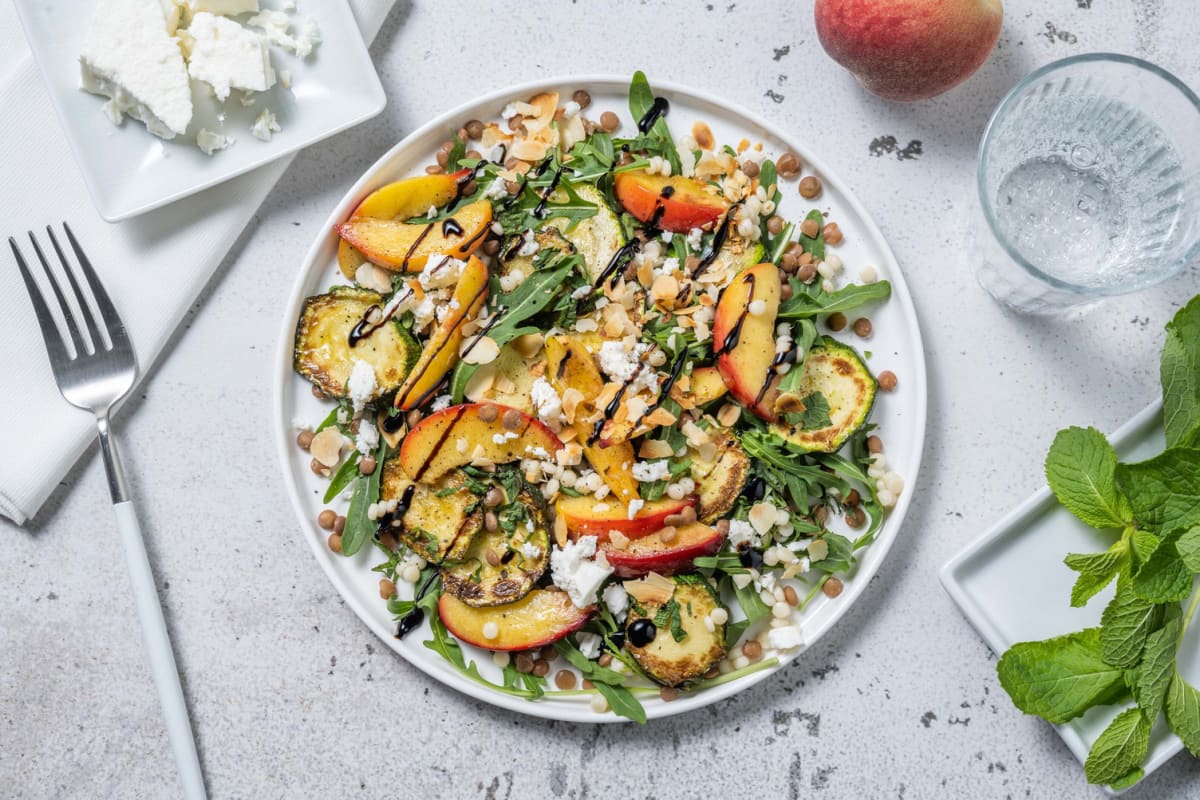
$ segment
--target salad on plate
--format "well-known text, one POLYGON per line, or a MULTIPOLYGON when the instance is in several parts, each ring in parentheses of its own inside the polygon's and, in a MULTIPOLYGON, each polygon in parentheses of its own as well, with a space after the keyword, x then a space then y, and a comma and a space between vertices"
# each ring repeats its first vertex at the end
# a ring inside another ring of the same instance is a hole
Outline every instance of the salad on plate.
POLYGON ((883 440, 870 419, 877 393, 895 390, 897 376, 870 370, 871 312, 892 290, 871 265, 857 265, 856 282, 835 252, 846 234, 819 207, 822 185, 793 152, 769 153, 761 142, 718 143, 702 120, 681 136, 667 128, 670 106, 638 72, 630 84, 631 130, 611 110, 589 119, 591 99, 583 88, 568 98, 549 91, 502 108, 496 121, 466 120, 422 174, 377 188, 337 227, 339 283, 305 300, 295 331, 294 368, 331 407, 324 421, 304 421, 296 442, 328 485, 317 521, 334 553, 374 552, 381 599, 396 620, 396 637, 418 636, 456 671, 499 692, 531 699, 578 694, 596 711, 644 721, 643 695, 669 700, 767 668, 804 645, 803 611, 818 595, 836 599, 904 488, 904 478, 888 469, 883 440))

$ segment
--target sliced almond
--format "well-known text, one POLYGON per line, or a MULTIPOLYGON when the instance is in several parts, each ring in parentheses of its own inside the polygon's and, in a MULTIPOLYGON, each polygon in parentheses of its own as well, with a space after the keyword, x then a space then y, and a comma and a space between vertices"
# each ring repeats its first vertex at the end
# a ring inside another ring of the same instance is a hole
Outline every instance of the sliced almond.
POLYGON ((822 539, 815 539, 807 546, 807 554, 810 561, 815 562, 823 560, 828 556, 829 547, 826 541, 822 539))
POLYGON ((749 521, 753 528, 761 535, 765 535, 777 521, 777 511, 773 504, 765 502, 758 502, 750 510, 748 515, 749 521))
POLYGON ((338 428, 331 426, 314 435, 309 449, 312 457, 323 465, 332 468, 340 462, 342 448, 347 445, 348 441, 338 428))
POLYGON ((711 129, 705 122, 697 120, 692 127, 692 136, 700 150, 712 150, 715 145, 715 141, 711 129))
POLYGON ((530 375, 535 378, 544 376, 547 368, 547 359, 542 359, 533 363, 529 368, 530 375))
POLYGON ((647 439, 642 442, 639 448, 638 453, 639 458, 648 459, 666 458, 673 456, 673 450, 668 442, 661 440, 653 440, 647 439))
POLYGON ((465 363, 480 365, 493 363, 499 355, 499 345, 490 337, 485 335, 465 340, 460 350, 460 357, 465 363))
POLYGON ((655 572, 651 572, 642 579, 624 581, 623 586, 629 595, 642 604, 665 604, 671 599, 674 593, 675 585, 673 581, 655 572))
POLYGON ((516 383, 506 375, 498 374, 495 383, 496 391, 503 394, 510 394, 516 391, 516 383))
POLYGON ((512 143, 508 151, 511 156, 526 161, 532 162, 540 160, 544 155, 547 148, 545 144, 534 140, 520 140, 512 143))
POLYGON ((718 411, 716 417, 717 421, 724 427, 729 428, 733 426, 740 417, 741 409, 737 404, 731 403, 725 403, 718 411))
POLYGON ((609 541, 616 549, 623 550, 628 546, 630 539, 620 531, 614 529, 609 531, 609 541))
POLYGON ((511 343, 512 349, 524 358, 532 359, 542 350, 544 343, 544 335, 540 333, 532 333, 517 337, 511 343))
POLYGON ((586 133, 581 115, 577 114, 576 115, 559 123, 560 139, 559 145, 561 150, 565 152, 570 150, 575 144, 586 138, 586 133))
POLYGON ((363 287, 382 294, 392 293, 392 285, 389 273, 369 262, 365 262, 355 271, 355 282, 363 287))
POLYGON ((464 397, 473 403, 491 397, 497 373, 495 362, 491 364, 484 365, 475 371, 464 390, 464 397))
POLYGON ((716 461, 717 448, 714 442, 709 441, 699 445, 696 449, 698 457, 701 461, 709 463, 716 461))
POLYGON ((791 392, 785 392, 778 395, 775 401, 773 409, 776 415, 782 415, 803 412, 806 408, 799 395, 791 392))
POLYGON ((644 425, 649 428, 661 426, 669 426, 674 424, 677 420, 676 416, 666 409, 661 407, 647 415, 643 422, 644 425))
POLYGON ((568 387, 561 395, 563 413, 568 422, 574 423, 576 414, 579 409, 579 405, 584 401, 584 397, 581 391, 574 387, 568 387))
POLYGON ((565 547, 568 541, 568 530, 565 516, 560 515, 556 515, 554 523, 554 534, 555 540, 559 547, 565 547))
POLYGON ((481 144, 485 150, 489 150, 497 144, 503 144, 508 145, 513 139, 512 135, 502 130, 499 125, 490 122, 483 130, 481 137, 481 144))
POLYGON ((679 292, 679 282, 673 275, 660 275, 654 279, 651 288, 651 296, 655 302, 661 306, 669 308, 674 306, 676 297, 679 292))

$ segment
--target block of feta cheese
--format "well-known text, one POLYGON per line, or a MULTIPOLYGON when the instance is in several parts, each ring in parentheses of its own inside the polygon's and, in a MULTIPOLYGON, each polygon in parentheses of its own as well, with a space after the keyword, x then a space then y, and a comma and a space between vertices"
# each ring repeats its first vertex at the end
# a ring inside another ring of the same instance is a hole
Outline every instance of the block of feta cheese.
POLYGON ((184 0, 189 10, 193 14, 204 12, 222 16, 229 16, 259 11, 259 6, 257 0, 184 0))
POLYGON ((193 114, 192 96, 186 67, 177 41, 170 35, 168 25, 173 22, 164 11, 165 5, 159 0, 98 0, 81 57, 81 86, 85 91, 111 98, 103 110, 117 123, 126 115, 142 121, 151 132, 165 140, 185 132, 193 114))
POLYGON ((194 78, 209 84, 220 101, 226 100, 232 89, 264 91, 275 83, 275 74, 270 62, 270 54, 262 38, 233 20, 206 12, 201 12, 194 15, 187 31, 191 40, 187 71, 194 78))

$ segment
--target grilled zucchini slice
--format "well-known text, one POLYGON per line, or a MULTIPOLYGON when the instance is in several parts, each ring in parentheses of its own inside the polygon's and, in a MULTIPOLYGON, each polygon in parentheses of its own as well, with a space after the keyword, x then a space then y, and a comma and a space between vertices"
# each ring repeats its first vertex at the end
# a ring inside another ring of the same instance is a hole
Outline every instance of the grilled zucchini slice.
POLYGON ((665 685, 674 687, 696 680, 709 671, 726 653, 724 624, 714 624, 711 632, 705 621, 712 611, 723 607, 716 592, 701 575, 689 574, 674 576, 675 588, 671 599, 665 603, 637 604, 631 609, 626 621, 624 647, 651 678, 665 685), (654 632, 647 643, 641 644, 650 630, 654 632))
POLYGON ((724 430, 716 440, 717 448, 715 461, 708 463, 698 460, 694 450, 691 474, 698 487, 697 517, 701 522, 710 523, 726 515, 735 503, 749 477, 751 462, 735 436, 724 430))
POLYGON ((824 336, 820 345, 811 349, 804 360, 801 381, 794 393, 803 400, 819 392, 828 404, 831 425, 808 430, 795 423, 773 423, 772 428, 778 435, 806 451, 829 453, 836 452, 867 420, 876 397, 877 381, 853 347, 824 336))
POLYGON ((477 534, 483 529, 483 509, 479 498, 468 490, 461 478, 453 474, 434 485, 415 484, 406 475, 397 456, 389 459, 384 463, 380 487, 380 501, 396 499, 402 503, 408 494, 408 508, 399 518, 391 523, 398 538, 415 552, 434 564, 464 558, 477 534))
POLYGON ((522 493, 516 502, 526 509, 534 528, 530 531, 524 522, 518 523, 512 532, 505 532, 502 528, 475 536, 467 552, 457 562, 444 564, 441 572, 444 589, 468 605, 476 607, 491 606, 514 602, 527 594, 549 564, 550 537, 544 518, 538 506, 528 494, 522 493), (489 550, 498 564, 491 564, 487 557, 489 550))
POLYGON ((581 199, 596 206, 597 214, 579 221, 573 229, 569 229, 570 222, 563 218, 550 219, 547 224, 560 229, 566 238, 585 259, 587 278, 594 283, 626 241, 623 229, 616 214, 608 203, 604 194, 592 184, 582 183, 570 186, 581 199))
POLYGON ((537 254, 545 250, 557 250, 567 254, 575 252, 574 246, 562 233, 560 229, 552 224, 553 220, 533 232, 533 238, 539 247, 533 255, 508 255, 510 250, 520 249, 522 242, 519 236, 512 236, 506 243, 504 253, 498 260, 499 274, 507 275, 518 269, 527 278, 534 270, 534 261, 537 254))
POLYGON ((386 300, 379 294, 359 287, 339 286, 326 293, 309 297, 305 300, 297 326, 294 349, 294 369, 330 397, 346 397, 346 385, 356 360, 366 361, 375 371, 378 396, 394 390, 402 384, 419 355, 420 348, 414 337, 395 320, 386 323, 351 347, 350 334, 372 305, 382 307, 386 300))

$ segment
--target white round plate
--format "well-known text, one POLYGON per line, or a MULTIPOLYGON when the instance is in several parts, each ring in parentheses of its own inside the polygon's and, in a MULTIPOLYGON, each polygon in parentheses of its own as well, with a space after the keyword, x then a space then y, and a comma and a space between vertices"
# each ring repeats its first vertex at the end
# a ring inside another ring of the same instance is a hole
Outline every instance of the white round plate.
MULTIPOLYGON (((422 626, 400 641, 394 637, 395 625, 378 593, 378 575, 370 567, 381 560, 378 550, 368 546, 351 559, 332 553, 325 545, 327 534, 315 524, 327 482, 311 474, 308 456, 295 445, 296 421, 314 425, 326 416, 331 405, 313 398, 309 384, 291 370, 295 324, 304 298, 344 281, 336 266, 337 237, 332 231, 369 192, 391 181, 422 173, 440 145, 468 119, 495 119, 506 103, 554 89, 562 98, 583 87, 592 95, 591 119, 604 110, 614 110, 622 119, 621 136, 636 130, 627 105, 628 77, 586 75, 537 81, 495 92, 453 110, 421 127, 385 154, 351 188, 330 215, 304 261, 282 319, 275 377, 275 434, 285 482, 304 535, 325 572, 350 607, 389 647, 432 677, 471 696, 505 708, 545 718, 579 722, 614 722, 623 718, 591 711, 587 696, 554 697, 531 701, 494 691, 467 678, 422 644, 429 628, 422 626)), ((872 417, 885 443, 889 468, 902 474, 907 486, 872 546, 859 553, 860 562, 841 595, 832 601, 819 593, 799 617, 806 642, 810 647, 850 609, 882 564, 904 521, 921 458, 926 418, 926 377, 923 350, 914 307, 894 254, 863 207, 812 150, 755 115, 698 91, 651 79, 654 90, 672 104, 667 119, 677 137, 701 119, 710 126, 718 145, 762 141, 765 152, 775 155, 789 149, 801 155, 806 174, 817 173, 825 186, 816 202, 799 198, 794 181, 784 183, 781 213, 790 219, 801 218, 814 205, 831 214, 845 234, 845 242, 837 250, 852 278, 863 265, 872 264, 893 286, 892 299, 870 311, 875 333, 871 339, 854 343, 869 353, 872 371, 892 370, 900 379, 896 392, 880 394, 872 417)), ((652 695, 641 696, 648 718, 665 717, 706 706, 769 678, 801 654, 803 649, 781 655, 780 665, 666 703, 652 695)), ((474 659, 486 678, 500 678, 489 653, 463 644, 468 660, 474 659)))

